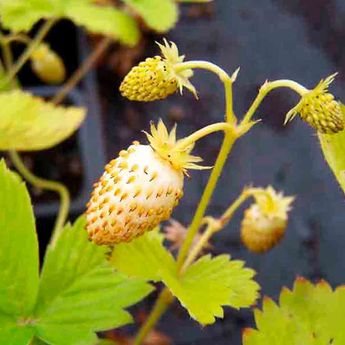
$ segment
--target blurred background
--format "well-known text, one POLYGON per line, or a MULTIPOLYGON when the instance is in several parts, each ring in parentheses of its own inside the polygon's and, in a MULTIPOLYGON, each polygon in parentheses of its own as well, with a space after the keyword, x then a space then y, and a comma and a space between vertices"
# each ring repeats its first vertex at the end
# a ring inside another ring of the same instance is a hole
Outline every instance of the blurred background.
MULTIPOLYGON (((287 90, 273 91, 258 110, 257 117, 263 120, 246 136, 238 142, 227 164, 208 211, 210 215, 219 216, 246 185, 266 186, 270 184, 288 195, 297 195, 285 239, 279 246, 263 256, 251 254, 240 243, 239 229, 243 208, 225 230, 213 238, 214 253, 229 253, 234 259, 241 259, 257 271, 257 279, 262 287, 262 295, 277 297, 283 285, 290 287, 296 276, 301 275, 314 281, 324 278, 334 286, 345 283, 345 235, 344 196, 322 156, 315 131, 297 119, 285 127, 282 125, 286 112, 299 101, 295 94, 287 90)), ((339 98, 345 100, 345 2, 340 0, 215 0, 208 4, 188 4, 181 6, 181 15, 177 26, 167 35, 167 39, 174 41, 187 59, 204 59, 215 63, 231 73, 240 66, 241 70, 234 87, 235 111, 239 117, 246 111, 264 81, 283 78, 293 79, 312 89, 321 79, 337 71, 339 75, 330 90, 339 98)), ((137 47, 131 49, 116 46, 100 59, 96 73, 91 74, 84 83, 84 99, 75 94, 74 101, 92 103, 92 112, 99 114, 100 120, 80 138, 74 137, 58 148, 36 154, 34 158, 27 157, 27 163, 34 165, 36 172, 47 171, 49 164, 56 167, 50 177, 65 180, 76 196, 90 191, 85 185, 85 163, 101 174, 101 166, 134 140, 146 141, 141 130, 147 130, 151 121, 161 118, 170 126, 177 122, 178 136, 184 136, 205 125, 223 119, 223 88, 216 76, 204 71, 198 71, 192 81, 199 91, 200 100, 196 101, 187 91, 183 97, 177 94, 163 101, 145 104, 131 102, 121 97, 117 89, 123 77, 134 64, 149 56, 159 53, 154 41, 163 38, 147 32, 137 47), (92 155, 95 161, 87 161, 86 155, 92 155), (50 163, 45 163, 49 155, 50 163)), ((241 345, 241 328, 254 325, 251 310, 237 311, 227 308, 225 319, 203 329, 189 317, 182 307, 176 303, 159 324, 159 329, 174 339, 174 345, 209 344, 211 339, 213 345, 241 345)), ((52 32, 49 38, 55 43, 54 48, 68 59, 68 69, 73 70, 78 60, 76 50, 82 55, 85 48, 85 37, 71 35, 72 26, 62 21, 52 32), (61 37, 61 31, 70 34, 61 37)), ((185 197, 173 217, 187 226, 208 178, 208 172, 192 172, 186 183, 185 197)), ((215 135, 197 143, 196 153, 204 158, 207 165, 212 164, 219 149, 221 136, 215 135)), ((39 223, 41 238, 52 221, 49 212, 42 212, 39 223)), ((153 300, 153 296, 146 302, 136 307, 138 318, 144 315, 153 300)), ((46 197, 36 190, 36 199, 44 202, 46 197)), ((81 201, 74 209, 75 216, 83 208, 81 201)), ((27 84, 34 85, 36 81, 27 76, 27 84)), ((99 39, 92 36, 88 43, 92 45, 99 39)), ((24 69, 23 75, 29 72, 24 69)))

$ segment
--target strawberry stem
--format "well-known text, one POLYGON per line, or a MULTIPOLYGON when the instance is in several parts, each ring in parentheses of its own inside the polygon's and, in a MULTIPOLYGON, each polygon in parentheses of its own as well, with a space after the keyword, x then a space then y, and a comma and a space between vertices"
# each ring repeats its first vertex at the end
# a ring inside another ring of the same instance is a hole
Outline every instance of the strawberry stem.
POLYGON ((34 186, 43 189, 54 191, 60 195, 60 207, 58 215, 56 219, 52 235, 51 242, 50 242, 53 246, 62 230, 68 216, 69 209, 70 205, 70 195, 68 189, 62 184, 58 182, 54 181, 47 180, 36 176, 27 169, 20 156, 16 151, 9 151, 9 155, 13 164, 17 170, 24 178, 26 180, 34 186))
POLYGON ((271 82, 265 82, 261 87, 257 96, 242 120, 241 124, 245 125, 245 124, 249 123, 255 112, 261 103, 268 93, 275 89, 280 88, 289 88, 297 93, 302 96, 308 91, 305 87, 294 81, 281 79, 283 80, 278 80, 271 82))
POLYGON ((7 74, 6 78, 1 82, 0 86, 2 87, 8 85, 14 78, 28 60, 31 56, 32 52, 36 49, 43 40, 50 30, 55 23, 57 19, 52 18, 43 23, 33 40, 29 43, 27 47, 19 58, 16 62, 10 69, 7 74))
POLYGON ((153 308, 150 313, 149 317, 141 328, 134 340, 133 345, 140 345, 146 338, 146 337, 153 328, 163 314, 170 305, 174 299, 168 288, 164 288, 160 293, 157 299, 153 308))
POLYGON ((237 120, 233 110, 233 102, 232 87, 233 81, 231 77, 224 70, 218 66, 210 62, 206 61, 201 61, 195 60, 197 61, 189 61, 180 63, 175 65, 174 68, 176 72, 181 71, 187 69, 202 69, 210 71, 216 74, 224 84, 225 100, 226 107, 225 108, 225 117, 227 122, 231 124, 236 124, 237 120))
POLYGON ((191 224, 188 230, 186 238, 180 249, 177 260, 178 269, 181 269, 187 256, 191 246, 193 242, 193 240, 199 229, 207 207, 211 198, 226 161, 233 146, 237 138, 229 130, 225 135, 223 143, 215 164, 198 206, 191 224))
POLYGON ((208 135, 218 131, 225 131, 223 132, 231 131, 233 127, 226 122, 219 122, 221 123, 217 123, 209 125, 195 132, 181 140, 178 143, 175 147, 176 150, 182 150, 188 147, 193 144, 197 141, 208 135))

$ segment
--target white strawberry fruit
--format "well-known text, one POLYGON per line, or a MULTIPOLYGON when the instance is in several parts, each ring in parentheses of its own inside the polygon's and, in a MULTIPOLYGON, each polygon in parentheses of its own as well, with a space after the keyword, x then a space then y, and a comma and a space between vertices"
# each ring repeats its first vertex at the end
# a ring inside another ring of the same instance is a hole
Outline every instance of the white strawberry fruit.
POLYGON ((105 168, 105 172, 99 181, 95 184, 87 210, 87 229, 90 240, 97 244, 112 244, 129 241, 153 229, 161 222, 170 218, 171 213, 183 195, 183 185, 186 169, 199 169, 203 168, 193 163, 201 161, 201 158, 189 155, 192 146, 182 149, 177 149, 176 132, 176 127, 169 133, 161 120, 157 127, 151 124, 151 134, 146 134, 151 145, 142 145, 135 141, 128 149, 120 152, 119 157, 111 161, 105 168))

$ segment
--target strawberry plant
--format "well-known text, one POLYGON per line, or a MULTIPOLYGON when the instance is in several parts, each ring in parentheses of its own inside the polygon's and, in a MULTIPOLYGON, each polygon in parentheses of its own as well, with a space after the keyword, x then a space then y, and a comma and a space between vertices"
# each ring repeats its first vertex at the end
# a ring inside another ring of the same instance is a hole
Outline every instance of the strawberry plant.
MULTIPOLYGON (((158 44, 162 54, 145 60, 131 70, 120 85, 120 93, 132 101, 147 101, 163 100, 173 93, 187 89, 198 99, 198 92, 190 80, 198 68, 217 74, 224 87, 225 107, 220 122, 210 124, 180 139, 175 125, 170 131, 162 121, 151 123, 150 132, 144 132, 142 145, 137 139, 106 165, 104 173, 95 184, 85 211, 73 224, 67 222, 70 200, 68 189, 62 183, 35 176, 24 164, 18 152, 43 150, 62 142, 78 129, 86 115, 86 108, 60 105, 68 93, 79 81, 114 40, 131 46, 137 43, 140 33, 135 16, 139 15, 148 26, 160 33, 170 29, 177 20, 178 10, 176 2, 169 0, 123 0, 120 8, 90 0, 0 0, 0 19, 5 31, 1 33, 2 62, 0 66, 0 148, 7 152, 18 173, 31 185, 59 193, 61 204, 41 269, 39 265, 38 242, 30 196, 19 175, 9 170, 4 161, 0 161, 0 268, 0 343, 11 345, 40 344, 67 345, 97 344, 97 332, 122 326, 134 321, 127 308, 140 301, 157 288, 160 292, 151 312, 133 339, 133 345, 141 345, 173 301, 177 299, 194 320, 205 327, 224 317, 224 307, 249 308, 258 300, 260 287, 255 280, 255 271, 245 266, 244 261, 232 259, 228 253, 213 256, 208 252, 210 239, 225 228, 241 205, 250 200, 241 224, 241 239, 246 249, 258 253, 267 252, 283 240, 294 198, 277 191, 272 187, 244 187, 242 193, 225 207, 222 216, 207 215, 207 209, 225 164, 235 143, 261 122, 253 119, 258 106, 271 91, 278 88, 290 88, 300 96, 300 101, 286 116, 285 124, 298 116, 316 130, 327 160, 344 188, 343 142, 344 124, 344 108, 328 90, 335 74, 323 80, 311 90, 292 80, 266 81, 245 114, 240 118, 233 111, 233 87, 240 69, 230 74, 209 61, 190 61, 180 54, 175 43, 165 41, 158 44), (52 100, 45 100, 21 89, 18 73, 28 61, 34 73, 45 83, 59 84, 67 77, 63 61, 44 39, 51 28, 60 18, 66 18, 94 33, 105 36, 90 56, 65 83, 52 100), (210 174, 194 215, 185 231, 179 222, 172 223, 170 231, 182 233, 176 257, 166 246, 162 222, 170 219, 178 202, 183 202, 184 188, 190 170, 200 170, 199 174, 210 174), (225 135, 214 166, 202 166, 202 158, 192 153, 199 140, 220 131, 225 135), (17 60, 13 58, 11 47, 15 43, 26 47, 17 60), (31 38, 30 31, 37 24, 37 33, 31 38)), ((343 315, 344 296, 342 287, 334 291, 324 282, 315 286, 299 278, 292 292, 283 290, 279 308, 272 300, 264 299, 263 311, 255 310, 257 329, 245 330, 243 344, 341 344, 344 338, 338 326, 328 327, 330 321, 336 325, 343 315)))

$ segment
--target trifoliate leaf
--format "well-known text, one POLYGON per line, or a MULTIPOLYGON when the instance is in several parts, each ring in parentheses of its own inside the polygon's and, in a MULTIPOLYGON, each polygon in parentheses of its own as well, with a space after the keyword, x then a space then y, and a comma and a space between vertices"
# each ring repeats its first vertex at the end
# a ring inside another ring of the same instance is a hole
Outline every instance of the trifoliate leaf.
POLYGON ((255 318, 257 330, 251 329, 246 329, 243 336, 243 341, 244 345, 282 345, 301 344, 305 345, 338 344, 345 344, 345 331, 343 326, 345 314, 345 287, 340 287, 334 291, 331 288, 326 282, 322 281, 315 285, 302 278, 298 278, 295 283, 292 291, 285 288, 281 292, 280 297, 279 306, 268 298, 264 299, 262 311, 258 310, 255 311, 255 318))
POLYGON ((159 281, 161 280, 160 270, 166 270, 170 272, 176 272, 176 264, 170 252, 163 246, 163 235, 159 233, 158 229, 146 233, 142 236, 128 243, 117 244, 114 248, 109 262, 118 270, 128 275, 128 276, 141 278, 146 280, 159 281))
POLYGON ((1 269, 0 280, 0 344, 27 344, 32 336, 33 332, 30 328, 30 316, 34 307, 37 295, 39 274, 38 269, 38 245, 35 228, 34 218, 29 195, 24 184, 17 175, 9 171, 6 167, 4 161, 0 161, 0 265, 1 269))
POLYGON ((113 7, 98 6, 85 3, 85 0, 81 5, 80 1, 74 1, 65 9, 67 10, 66 15, 77 24, 85 27, 89 31, 95 33, 102 34, 119 40, 123 43, 131 46, 136 44, 139 38, 140 34, 136 21, 131 17, 125 13, 120 11, 113 7))
POLYGON ((97 338, 94 332, 121 326, 132 321, 130 314, 123 309, 141 300, 151 291, 152 287, 141 280, 128 277, 114 270, 107 261, 106 256, 107 248, 95 245, 88 241, 87 234, 85 230, 85 220, 82 216, 73 226, 66 226, 54 246, 50 246, 47 251, 43 267, 36 311, 36 333, 38 337, 51 344, 60 345, 95 344, 97 338))
POLYGON ((204 325, 214 323, 216 317, 222 318, 224 314, 222 306, 230 306, 235 308, 248 307, 254 303, 258 296, 259 285, 252 279, 255 273, 252 269, 244 268, 244 263, 240 261, 231 261, 228 255, 223 255, 212 258, 208 254, 197 261, 188 268, 181 277, 174 275, 165 270, 161 272, 164 283, 168 286, 172 293, 179 299, 181 303, 188 311, 191 317, 204 325))
POLYGON ((0 93, 0 150, 14 150, 23 151, 40 150, 52 147, 69 137, 74 131, 78 129, 85 117, 85 108, 56 106, 49 102, 47 102, 40 98, 19 90, 5 92, 0 93))
POLYGON ((12 31, 29 31, 35 23, 41 19, 49 17, 55 14, 55 6, 52 1, 46 0, 0 0, 0 20, 4 28, 8 29, 12 31))
MULTIPOLYGON (((344 130, 336 134, 318 134, 324 156, 331 169, 335 175, 342 188, 345 194, 345 130, 344 130)), ((345 105, 341 104, 341 108, 345 119, 345 105)))
POLYGON ((175 24, 178 18, 178 7, 174 0, 123 0, 123 2, 127 4, 135 10, 138 14, 142 16, 144 20, 149 26, 157 31, 161 32, 165 32, 172 28, 175 24))

